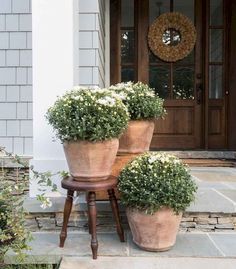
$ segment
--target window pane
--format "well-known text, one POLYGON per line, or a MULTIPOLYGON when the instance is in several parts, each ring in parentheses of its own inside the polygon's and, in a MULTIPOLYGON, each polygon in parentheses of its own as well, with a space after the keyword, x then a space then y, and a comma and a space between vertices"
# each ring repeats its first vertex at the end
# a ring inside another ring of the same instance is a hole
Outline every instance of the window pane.
POLYGON ((210 3, 210 25, 223 25, 223 0, 211 0, 210 3))
POLYGON ((130 30, 132 31, 121 31, 121 59, 122 63, 133 63, 134 61, 134 31, 130 30))
POLYGON ((161 98, 168 98, 169 94, 169 74, 170 72, 169 65, 165 65, 167 66, 150 67, 149 76, 149 83, 150 87, 154 88, 156 92, 157 93, 158 93, 161 98))
POLYGON ((159 16, 164 13, 169 12, 170 12, 170 2, 169 0, 161 1, 153 0, 149 0, 149 22, 150 24, 159 16))
POLYGON ((194 65, 195 61, 194 63, 195 55, 195 50, 192 50, 190 54, 181 60, 178 61, 174 64, 179 65, 194 65))
POLYGON ((173 79, 173 98, 176 99, 194 99, 194 68, 192 67, 176 67, 174 68, 173 79))
POLYGON ((124 27, 133 27, 134 25, 134 1, 132 0, 122 0, 121 3, 121 26, 124 27))
POLYGON ((121 74, 121 81, 124 82, 130 81, 134 81, 134 69, 132 68, 126 67, 122 67, 121 74))
POLYGON ((221 29, 211 29, 210 32, 210 62, 220 62, 222 61, 223 41, 223 30, 221 29))
POLYGON ((181 13, 185 15, 189 18, 190 18, 193 23, 194 21, 194 0, 187 0, 189 1, 183 0, 174 0, 174 11, 180 12, 181 13))
POLYGON ((153 54, 151 50, 149 50, 149 62, 152 63, 158 63, 162 62, 163 64, 163 61, 155 55, 153 54))
POLYGON ((218 99, 222 98, 222 76, 223 78, 222 70, 222 66, 218 66, 214 65, 209 67, 209 98, 212 99, 218 99))

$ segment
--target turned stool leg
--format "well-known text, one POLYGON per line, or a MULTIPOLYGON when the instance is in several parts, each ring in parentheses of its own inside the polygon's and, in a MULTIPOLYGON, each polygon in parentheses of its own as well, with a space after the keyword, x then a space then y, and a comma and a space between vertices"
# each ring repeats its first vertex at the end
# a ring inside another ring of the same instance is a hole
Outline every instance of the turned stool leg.
POLYGON ((119 236, 121 242, 125 242, 124 236, 124 232, 122 226, 121 227, 121 222, 119 212, 117 201, 115 194, 114 189, 110 189, 109 191, 108 189, 109 198, 111 206, 116 223, 117 232, 119 236))
POLYGON ((62 229, 60 235, 60 247, 64 247, 64 243, 67 236, 67 227, 71 211, 72 207, 73 197, 74 191, 70 190, 68 190, 67 193, 67 197, 65 202, 64 211, 63 220, 63 224, 62 229))
POLYGON ((95 192, 89 192, 88 195, 89 216, 89 224, 91 232, 91 246, 93 257, 93 259, 97 259, 98 241, 97 242, 96 225, 97 212, 96 207, 96 196, 95 192))
POLYGON ((86 197, 88 210, 88 224, 89 234, 92 234, 91 227, 91 223, 89 211, 89 200, 88 193, 86 193, 86 197))

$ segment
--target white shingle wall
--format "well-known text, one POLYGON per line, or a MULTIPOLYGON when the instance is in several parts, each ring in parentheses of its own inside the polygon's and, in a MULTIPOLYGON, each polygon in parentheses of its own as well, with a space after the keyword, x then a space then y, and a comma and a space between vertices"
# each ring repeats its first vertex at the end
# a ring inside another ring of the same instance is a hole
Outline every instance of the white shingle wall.
POLYGON ((98 85, 103 88, 105 84, 105 55, 104 57, 105 48, 105 0, 79 0, 79 81, 80 85, 84 85, 88 86, 93 85, 98 85))
POLYGON ((21 155, 32 155, 32 69, 32 42, 31 1, 29 0, 0 0, 0 146, 5 146, 9 150, 21 155))

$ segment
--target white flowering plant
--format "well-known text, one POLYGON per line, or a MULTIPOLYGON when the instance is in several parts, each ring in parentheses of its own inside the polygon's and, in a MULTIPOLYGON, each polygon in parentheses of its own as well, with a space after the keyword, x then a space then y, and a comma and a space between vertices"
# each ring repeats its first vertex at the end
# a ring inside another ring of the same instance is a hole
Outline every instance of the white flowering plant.
POLYGON ((151 89, 148 85, 141 82, 134 83, 132 82, 128 82, 124 83, 119 83, 115 85, 110 86, 109 90, 113 90, 122 100, 127 107, 130 114, 131 120, 135 120, 152 119, 162 117, 164 116, 166 112, 163 106, 164 100, 159 97, 152 88, 151 89))
POLYGON ((163 207, 170 207, 177 213, 178 213, 186 209, 194 199, 197 188, 196 184, 191 177, 187 166, 184 164, 177 158, 169 154, 161 153, 148 152, 137 157, 128 164, 120 173, 119 178, 118 188, 121 193, 121 202, 128 207, 140 210, 143 210, 151 214, 163 207))
POLYGON ((121 100, 115 93, 107 89, 78 87, 74 87, 73 89, 57 99, 53 106, 48 109, 46 116, 48 121, 52 126, 56 132, 56 136, 63 142, 65 141, 78 140, 101 141, 119 137, 126 128, 129 120, 129 114, 126 107, 121 100))

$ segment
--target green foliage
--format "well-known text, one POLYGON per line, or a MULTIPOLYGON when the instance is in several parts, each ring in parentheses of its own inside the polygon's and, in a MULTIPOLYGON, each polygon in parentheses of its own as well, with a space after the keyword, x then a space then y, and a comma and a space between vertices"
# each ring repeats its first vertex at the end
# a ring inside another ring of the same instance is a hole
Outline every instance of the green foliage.
POLYGON ((163 108, 163 104, 164 100, 160 98, 155 94, 154 90, 147 85, 140 82, 134 83, 129 82, 125 83, 119 83, 115 85, 110 87, 109 89, 115 91, 119 97, 123 100, 123 102, 127 107, 130 114, 130 118, 133 120, 150 119, 161 117, 165 115, 165 109, 163 108))
POLYGON ((129 118, 128 111, 122 102, 113 92, 106 89, 93 88, 85 88, 75 87, 74 89, 68 92, 57 100, 53 106, 48 109, 46 116, 47 120, 53 127, 56 132, 57 137, 62 141, 79 140, 100 141, 119 137, 127 126, 129 118))
MULTIPOLYGON (((28 187, 28 178, 21 178, 19 175, 21 169, 28 169, 28 163, 24 162, 20 157, 12 153, 7 152, 4 148, 0 147, 0 153, 9 158, 16 165, 17 176, 16 180, 7 176, 3 164, 0 171, 0 268, 4 255, 8 249, 13 249, 17 255, 17 258, 21 261, 25 258, 24 250, 29 250, 28 243, 31 239, 30 232, 25 227, 25 214, 23 206, 24 192, 28 187)), ((32 179, 36 180, 39 186, 39 190, 43 193, 37 196, 37 198, 41 203, 41 207, 44 209, 53 205, 49 198, 44 196, 47 190, 57 191, 57 186, 53 182, 53 176, 59 176, 64 177, 68 175, 66 171, 61 171, 54 173, 49 172, 51 171, 41 172, 36 171, 32 165, 29 169, 32 175, 32 179)), ((28 267, 32 269, 37 267, 28 267)), ((47 268, 46 266, 41 268, 47 268)))
POLYGON ((25 217, 25 213, 23 207, 23 198, 22 194, 26 188, 24 180, 17 180, 16 182, 8 179, 4 176, 4 171, 2 167, 0 179, 0 246, 1 244, 0 253, 0 263, 6 251, 10 248, 14 250, 18 255, 19 258, 23 258, 23 252, 21 251, 28 249, 27 242, 30 238, 29 232, 25 229, 24 225, 25 217))
POLYGON ((171 155, 160 153, 153 153, 149 152, 139 156, 129 163, 120 173, 118 188, 121 193, 121 201, 128 207, 144 210, 148 213, 153 213, 164 206, 172 208, 177 213, 186 209, 194 199, 197 188, 195 183, 192 179, 187 167, 177 158, 171 155))

